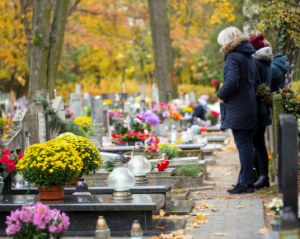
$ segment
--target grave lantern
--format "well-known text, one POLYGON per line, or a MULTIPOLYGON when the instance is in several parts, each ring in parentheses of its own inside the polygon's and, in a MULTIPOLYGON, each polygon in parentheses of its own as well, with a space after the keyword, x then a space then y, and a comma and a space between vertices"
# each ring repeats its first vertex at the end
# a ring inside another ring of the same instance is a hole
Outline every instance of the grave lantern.
POLYGON ((129 169, 135 177, 136 181, 136 184, 145 184, 149 183, 148 179, 146 177, 146 173, 150 172, 151 170, 151 165, 149 161, 145 158, 145 153, 142 147, 143 146, 137 145, 134 148, 133 153, 133 157, 128 164, 128 167, 129 169))
POLYGON ((188 141, 189 143, 193 143, 193 135, 194 137, 193 132, 191 128, 191 126, 190 122, 187 126, 188 137, 188 141))
POLYGON ((109 229, 105 219, 104 220, 103 216, 99 216, 99 219, 97 221, 95 234, 95 238, 98 239, 110 239, 111 237, 110 229, 109 229))
POLYGON ((131 238, 138 239, 143 239, 143 231, 139 222, 137 221, 139 220, 135 220, 132 225, 131 234, 131 238))
POLYGON ((176 127, 177 126, 173 125, 171 127, 171 136, 170 140, 172 144, 176 144, 177 140, 177 132, 176 127))
POLYGON ((183 144, 187 144, 188 142, 188 134, 187 127, 184 127, 182 133, 181 137, 182 141, 183 144))
POLYGON ((132 199, 131 193, 130 193, 129 189, 134 186, 136 180, 134 176, 129 170, 126 166, 127 162, 125 158, 122 154, 119 154, 116 159, 114 165, 114 169, 107 179, 107 182, 108 186, 113 188, 114 192, 112 196, 112 200, 113 202, 124 201, 131 201, 132 199))
POLYGON ((3 179, 0 173, 0 198, 2 198, 2 191, 4 187, 4 184, 3 179))

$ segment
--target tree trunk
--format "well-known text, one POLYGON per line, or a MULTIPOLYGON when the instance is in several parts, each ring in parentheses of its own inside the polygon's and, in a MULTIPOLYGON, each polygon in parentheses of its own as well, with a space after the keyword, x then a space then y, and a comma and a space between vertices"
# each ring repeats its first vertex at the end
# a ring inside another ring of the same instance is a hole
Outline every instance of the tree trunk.
POLYGON ((29 100, 34 96, 36 90, 41 89, 47 89, 47 67, 49 48, 49 32, 50 22, 51 4, 51 0, 34 0, 33 18, 34 16, 33 23, 33 31, 34 29, 33 43, 31 51, 30 77, 29 90, 29 100))
POLYGON ((288 58, 289 62, 289 71, 286 75, 285 88, 290 88, 297 68, 298 63, 299 51, 299 47, 297 47, 294 43, 294 39, 290 37, 289 40, 290 41, 286 49, 285 53, 288 58))
POLYGON ((48 88, 50 96, 52 99, 55 86, 55 83, 56 75, 59 63, 61 56, 62 48, 64 40, 65 25, 66 25, 68 14, 69 0, 57 0, 55 10, 50 36, 50 47, 48 65, 48 88))
POLYGON ((154 51, 155 63, 155 69, 156 77, 159 93, 159 98, 161 102, 167 103, 167 93, 172 91, 172 97, 175 98, 177 97, 177 86, 176 81, 172 82, 172 75, 174 71, 173 62, 171 43, 170 37, 169 26, 166 9, 165 0, 148 0, 150 18, 151 30, 154 51))
POLYGON ((256 29, 256 25, 259 23, 258 19, 258 3, 255 1, 248 0, 244 0, 243 12, 244 18, 244 23, 243 30, 244 34, 249 35, 257 35, 258 33, 256 29))

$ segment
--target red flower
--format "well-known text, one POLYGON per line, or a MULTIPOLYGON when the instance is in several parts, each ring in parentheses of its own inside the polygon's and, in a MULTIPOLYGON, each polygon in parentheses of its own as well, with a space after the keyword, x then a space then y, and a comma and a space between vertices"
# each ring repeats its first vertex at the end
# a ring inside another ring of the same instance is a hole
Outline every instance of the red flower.
POLYGON ((22 153, 20 152, 19 152, 17 157, 18 159, 22 159, 23 157, 22 153))
POLYGON ((212 116, 215 117, 219 117, 219 113, 214 111, 211 111, 212 116))
POLYGON ((122 137, 121 133, 120 135, 112 134, 112 137, 115 138, 121 138, 122 137))
POLYGON ((137 118, 142 121, 144 120, 139 116, 136 116, 136 118, 137 118))
POLYGON ((8 150, 3 150, 2 148, 1 152, 2 154, 7 155, 11 155, 11 152, 8 150))

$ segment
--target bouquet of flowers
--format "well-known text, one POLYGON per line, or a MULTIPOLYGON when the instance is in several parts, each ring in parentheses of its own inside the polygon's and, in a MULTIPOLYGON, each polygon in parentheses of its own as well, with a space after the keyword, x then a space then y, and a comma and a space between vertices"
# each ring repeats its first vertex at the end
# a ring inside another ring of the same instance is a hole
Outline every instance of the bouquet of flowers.
POLYGON ((165 142, 163 143, 158 143, 158 151, 161 156, 164 152, 169 160, 174 158, 178 155, 179 151, 179 149, 176 145, 165 142))
POLYGON ((76 178, 81 172, 83 168, 83 163, 76 150, 72 145, 63 140, 51 140, 44 143, 34 144, 30 146, 26 149, 24 153, 24 157, 19 160, 16 166, 19 173, 23 175, 24 179, 30 183, 37 186, 49 189, 53 186, 56 186, 62 188, 66 185, 70 184, 71 181, 76 179, 76 178))
POLYGON ((265 102, 270 108, 272 105, 272 95, 274 94, 270 93, 270 88, 264 83, 262 84, 260 84, 257 89, 256 93, 256 97, 260 99, 261 99, 262 102, 265 102))
POLYGON ((82 159, 83 165, 81 172, 78 174, 83 175, 88 175, 92 171, 95 175, 95 171, 99 169, 101 166, 101 161, 104 161, 103 160, 100 153, 96 147, 92 142, 92 141, 84 137, 73 135, 75 134, 68 133, 64 133, 66 134, 59 135, 56 139, 58 142, 63 141, 71 145, 72 148, 76 150, 80 158, 82 159))
POLYGON ((300 94, 298 94, 294 93, 291 89, 285 89, 285 88, 281 90, 281 94, 283 101, 283 109, 284 113, 286 113, 293 114, 295 118, 300 118, 300 94))
POLYGON ((16 153, 12 153, 8 150, 3 150, 2 148, 1 152, 0 157, 1 155, 0 162, 0 172, 3 178, 3 181, 6 177, 10 177, 12 180, 17 173, 16 169, 16 165, 15 165, 18 159, 20 159, 24 156, 21 153, 17 154, 16 153))
POLYGON ((150 135, 151 134, 141 134, 137 132, 132 132, 134 133, 127 133, 122 136, 120 133, 120 135, 112 134, 112 136, 114 139, 118 139, 120 144, 126 142, 132 142, 143 141, 148 138, 154 136, 154 134, 150 135))
POLYGON ((6 225, 8 225, 6 229, 6 233, 8 236, 12 236, 17 239, 26 238, 38 238, 57 239, 62 238, 63 232, 67 230, 70 224, 69 218, 65 213, 61 213, 60 211, 55 209, 51 210, 48 205, 44 205, 41 203, 37 203, 33 206, 23 206, 21 210, 11 211, 11 215, 7 217, 6 225))
POLYGON ((70 109, 71 108, 66 108, 65 111, 65 115, 66 119, 74 120, 73 119, 75 113, 76 112, 70 109))
POLYGON ((217 123, 219 115, 220 115, 219 113, 214 111, 209 111, 211 112, 207 112, 206 115, 206 119, 211 121, 211 123, 217 123))
POLYGON ((161 122, 165 119, 169 117, 170 115, 170 111, 169 113, 170 106, 168 104, 160 103, 158 109, 157 113, 158 113, 159 118, 161 122))
POLYGON ((170 111, 170 117, 169 118, 170 120, 173 119, 177 121, 182 120, 180 119, 184 116, 183 115, 177 112, 174 112, 170 111))
POLYGON ((160 123, 158 116, 154 113, 150 112, 142 112, 138 115, 142 120, 142 121, 149 125, 156 125, 160 123))

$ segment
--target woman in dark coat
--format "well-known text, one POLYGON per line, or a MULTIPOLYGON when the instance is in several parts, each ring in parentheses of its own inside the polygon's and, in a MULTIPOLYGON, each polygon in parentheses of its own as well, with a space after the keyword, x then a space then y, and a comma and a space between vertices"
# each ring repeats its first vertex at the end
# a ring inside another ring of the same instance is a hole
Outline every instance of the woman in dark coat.
MULTIPOLYGON (((269 169, 268 156, 267 151, 265 143, 265 136, 266 126, 271 125, 272 121, 272 113, 270 108, 269 111, 269 115, 263 118, 258 118, 258 124, 253 139, 254 149, 255 167, 257 170, 259 177, 257 181, 253 186, 257 189, 270 186, 268 174, 269 169)), ((250 42, 257 51, 253 56, 255 61, 257 74, 259 78, 257 76, 256 82, 257 86, 264 83, 271 89, 272 71, 271 65, 273 57, 272 53, 272 49, 269 47, 264 47, 264 38, 262 34, 257 35, 259 36, 250 36, 251 40, 250 42), (260 42, 263 44, 256 44, 260 42)))
POLYGON ((221 119, 222 117, 221 129, 232 129, 235 141, 239 154, 241 168, 238 179, 238 183, 234 189, 227 191, 232 194, 249 193, 254 193, 253 180, 253 163, 254 159, 253 146, 253 134, 257 124, 257 105, 255 95, 255 63, 252 56, 255 52, 255 50, 249 42, 249 37, 242 34, 240 30, 234 27, 228 27, 219 34, 218 40, 219 44, 223 46, 221 50, 225 57, 225 61, 223 85, 219 90, 217 95, 221 102, 220 106, 221 110, 221 119))

